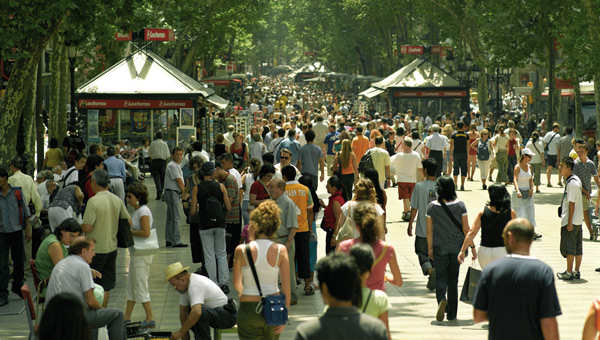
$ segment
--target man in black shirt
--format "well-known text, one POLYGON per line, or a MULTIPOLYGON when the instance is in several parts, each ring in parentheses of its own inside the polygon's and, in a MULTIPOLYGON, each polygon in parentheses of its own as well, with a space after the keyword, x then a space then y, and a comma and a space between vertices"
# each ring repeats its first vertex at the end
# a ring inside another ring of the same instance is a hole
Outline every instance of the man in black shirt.
POLYGON ((469 137, 466 131, 467 126, 461 121, 456 122, 457 130, 451 135, 450 148, 450 153, 451 161, 454 165, 454 169, 453 174, 455 185, 458 185, 457 178, 460 171, 461 177, 461 190, 464 191, 464 184, 467 173, 467 169, 468 151, 467 145, 469 140, 469 137))
POLYGON ((478 283, 473 302, 475 323, 489 320, 489 334, 488 339, 559 339, 556 315, 562 315, 555 287, 553 272, 549 266, 529 255, 532 242, 535 234, 532 226, 526 219, 518 218, 509 222, 503 232, 504 242, 508 255, 501 259, 494 261, 485 268, 478 283))
POLYGON ((75 162, 75 157, 84 151, 86 147, 84 140, 77 134, 77 130, 75 126, 69 126, 68 131, 70 135, 63 139, 63 144, 65 159, 69 167, 73 166, 75 162))

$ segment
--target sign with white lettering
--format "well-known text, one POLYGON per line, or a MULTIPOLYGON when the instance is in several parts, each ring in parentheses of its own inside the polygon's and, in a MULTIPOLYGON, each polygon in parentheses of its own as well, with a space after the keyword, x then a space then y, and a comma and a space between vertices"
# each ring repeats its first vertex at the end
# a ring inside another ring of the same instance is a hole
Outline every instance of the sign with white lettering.
POLYGON ((97 108, 121 108, 125 109, 130 108, 140 108, 149 109, 153 108, 178 109, 194 106, 191 100, 115 100, 93 99, 80 99, 78 102, 78 107, 82 109, 97 108))
POLYGON ((147 28, 145 29, 144 30, 144 40, 149 41, 170 41, 174 40, 174 30, 172 29, 161 29, 147 28))
POLYGON ((408 92, 394 91, 393 96, 396 97, 463 97, 467 96, 467 91, 412 91, 408 92))

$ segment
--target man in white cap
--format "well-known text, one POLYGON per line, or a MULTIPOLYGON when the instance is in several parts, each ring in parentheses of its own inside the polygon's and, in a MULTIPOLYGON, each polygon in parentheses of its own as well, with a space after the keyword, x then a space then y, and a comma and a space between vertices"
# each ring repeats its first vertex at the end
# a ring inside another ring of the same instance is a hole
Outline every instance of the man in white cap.
POLYGON ((237 312, 233 300, 228 298, 218 286, 213 281, 206 277, 188 272, 189 266, 184 268, 180 262, 176 262, 166 267, 164 271, 165 275, 165 282, 169 282, 181 295, 180 300, 180 310, 179 314, 182 327, 177 331, 171 333, 170 340, 176 340, 184 338, 189 339, 188 331, 191 329, 194 333, 194 339, 211 340, 210 328, 224 329, 233 327, 236 323, 237 317, 237 312))

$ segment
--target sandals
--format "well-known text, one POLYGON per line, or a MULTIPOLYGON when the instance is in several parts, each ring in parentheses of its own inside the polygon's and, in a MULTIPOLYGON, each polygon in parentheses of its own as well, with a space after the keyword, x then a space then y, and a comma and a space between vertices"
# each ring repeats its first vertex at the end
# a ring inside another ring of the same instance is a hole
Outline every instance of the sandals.
POLYGON ((312 286, 306 286, 304 289, 305 295, 308 296, 313 295, 315 294, 314 290, 312 286))

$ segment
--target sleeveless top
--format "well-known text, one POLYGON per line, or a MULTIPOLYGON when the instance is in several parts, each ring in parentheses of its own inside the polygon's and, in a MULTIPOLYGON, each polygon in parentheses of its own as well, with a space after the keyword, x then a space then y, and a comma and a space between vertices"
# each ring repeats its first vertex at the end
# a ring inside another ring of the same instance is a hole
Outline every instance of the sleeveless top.
POLYGON ((242 201, 249 201, 250 190, 252 186, 255 181, 254 176, 251 172, 246 175, 246 179, 244 184, 244 188, 245 188, 243 197, 242 201))
POLYGON ((226 148, 225 144, 215 144, 214 146, 214 150, 215 158, 217 158, 221 155, 225 153, 226 153, 226 148))
POLYGON ((497 213, 493 212, 486 206, 481 217, 481 228, 482 232, 481 241, 481 246, 490 247, 504 247, 504 242, 502 236, 503 229, 511 219, 511 211, 509 208, 506 212, 497 213))
POLYGON ((518 182, 519 190, 523 191, 524 190, 529 190, 530 188, 530 180, 532 176, 531 170, 531 166, 529 166, 529 170, 527 171, 523 170, 519 165, 520 170, 517 178, 518 182))
POLYGON ((246 155, 245 151, 246 145, 245 143, 242 143, 241 147, 237 149, 234 149, 234 144, 231 144, 230 149, 230 150, 232 154, 236 154, 246 160, 246 155))
MULTIPOLYGON (((279 267, 270 265, 267 260, 267 254, 270 247, 274 242, 268 239, 258 239, 249 243, 256 247, 257 253, 256 261, 254 263, 261 288, 263 296, 273 295, 279 293, 279 288, 278 284, 279 276, 279 267)), ((242 266, 243 295, 260 296, 250 265, 242 266)), ((247 263, 250 263, 244 248, 243 255, 247 263)), ((279 248, 278 250, 276 262, 277 264, 279 260, 279 248)))
POLYGON ((48 279, 50 278, 53 267, 54 269, 54 264, 49 254, 48 249, 51 244, 55 242, 58 242, 62 248, 63 258, 67 258, 68 254, 66 247, 60 242, 54 234, 51 234, 43 240, 39 247, 36 255, 35 264, 38 275, 41 280, 48 279))

